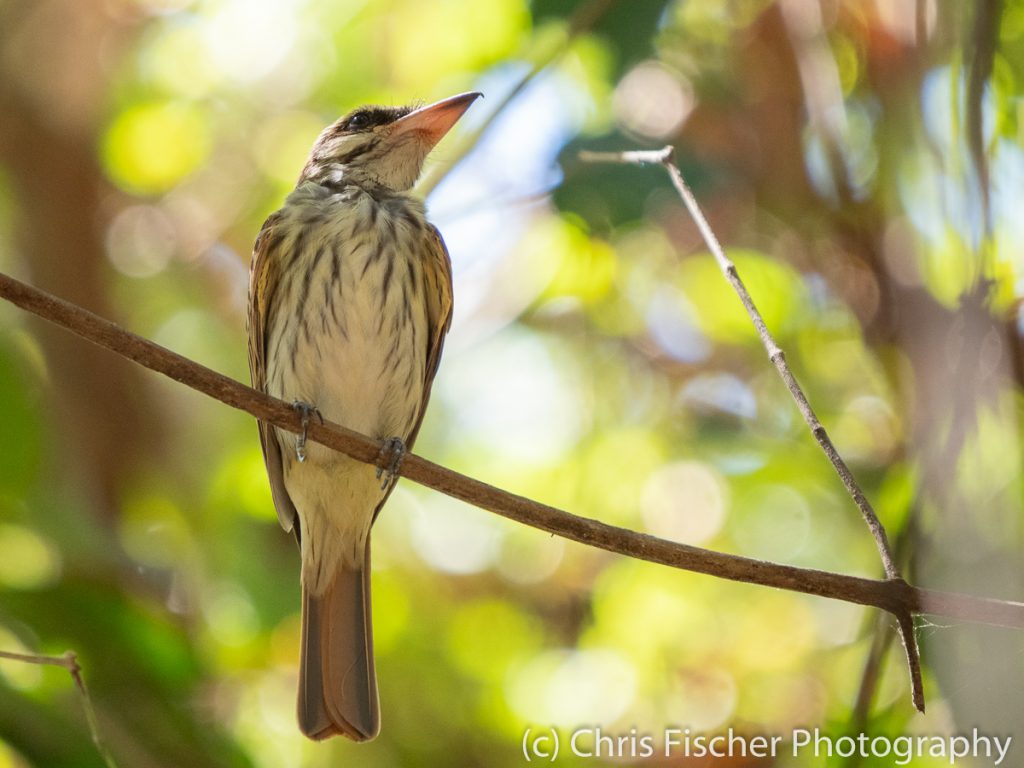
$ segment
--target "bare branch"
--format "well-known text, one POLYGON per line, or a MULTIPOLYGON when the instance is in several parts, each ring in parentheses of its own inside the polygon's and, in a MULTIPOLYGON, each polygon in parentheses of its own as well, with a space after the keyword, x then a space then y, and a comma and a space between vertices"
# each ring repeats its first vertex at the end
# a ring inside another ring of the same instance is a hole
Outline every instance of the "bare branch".
POLYGON ((592 29, 615 4, 616 0, 590 0, 580 4, 568 20, 564 35, 537 57, 534 63, 497 104, 480 125, 461 139, 454 151, 445 158, 442 164, 435 166, 417 186, 416 191, 426 199, 456 165, 468 155, 501 114, 527 87, 536 77, 566 53, 576 38, 592 29))
MULTIPOLYGON (((985 88, 991 76, 999 43, 1000 23, 1004 8, 1002 2, 983 2, 975 4, 975 18, 968 67, 967 89, 965 94, 967 133, 967 144, 977 177, 977 185, 980 196, 986 238, 992 238, 993 228, 990 175, 986 150, 986 140, 983 129, 983 112, 985 88)), ((991 245, 982 245, 982 260, 991 259, 991 245)), ((984 269, 983 274, 990 274, 994 265, 989 261, 981 265, 984 269)))
POLYGON ((667 170, 675 187, 724 275, 739 297, 755 328, 768 356, 786 385, 807 425, 836 471, 867 523, 876 542, 887 578, 900 578, 885 531, 870 503, 835 447, 785 360, 785 355, 774 339, 741 279, 733 262, 727 257, 674 162, 672 146, 668 146, 660 150, 613 153, 580 152, 580 159, 589 162, 612 162, 628 164, 660 164, 667 170))
POLYGON ((889 623, 891 617, 875 611, 872 615, 874 626, 871 633, 871 645, 865 662, 857 695, 850 718, 850 733, 859 733, 866 729, 868 718, 878 685, 885 658, 894 636, 889 623))
POLYGON ((116 763, 103 742, 100 736, 96 714, 76 654, 72 651, 68 651, 60 657, 35 654, 26 654, 0 650, 0 658, 12 660, 30 664, 56 666, 66 669, 72 677, 82 703, 91 737, 97 750, 108 768, 117 768, 116 763))
MULTIPOLYGON (((402 462, 400 474, 420 484, 515 521, 604 550, 684 570, 879 608, 893 614, 907 633, 902 618, 923 613, 964 621, 1024 629, 1024 603, 933 591, 912 586, 901 579, 876 580, 746 558, 674 542, 575 515, 492 486, 443 467, 411 453, 402 462)), ((295 433, 302 432, 301 418, 290 404, 257 391, 128 331, 83 309, 0 273, 0 295, 18 306, 71 331, 92 342, 270 424, 295 433)), ((330 422, 308 424, 308 438, 368 464, 378 465, 382 445, 377 441, 330 422)), ((911 652, 916 663, 916 644, 910 643, 911 652)), ((916 686, 921 678, 911 675, 916 686)))
MULTIPOLYGON (((656 163, 664 168, 725 277, 738 296, 753 324, 770 360, 785 384, 812 434, 829 460, 860 512, 875 540, 887 579, 902 581, 885 530, 873 508, 812 408, 803 390, 786 362, 785 355, 770 332, 738 273, 736 266, 726 255, 674 161, 673 147, 667 146, 660 150, 613 153, 581 153, 581 159, 592 162, 611 162, 642 165, 656 163)), ((924 698, 918 646, 914 632, 911 612, 901 611, 895 613, 906 653, 911 681, 913 703, 918 710, 924 711, 924 698)))
MULTIPOLYGON (((880 608, 890 612, 927 613, 965 621, 1024 629, 1024 603, 939 592, 914 587, 901 580, 876 580, 762 561, 677 543, 575 515, 508 492, 443 467, 411 453, 403 459, 400 474, 413 481, 501 516, 581 543, 655 563, 730 580, 763 585, 880 608)), ((257 391, 128 331, 83 309, 0 273, 0 295, 18 306, 75 333, 92 342, 266 422, 295 433, 301 432, 301 419, 290 404, 257 391)), ((308 438, 363 462, 376 465, 380 457, 381 443, 330 422, 313 422, 308 425, 308 438)))

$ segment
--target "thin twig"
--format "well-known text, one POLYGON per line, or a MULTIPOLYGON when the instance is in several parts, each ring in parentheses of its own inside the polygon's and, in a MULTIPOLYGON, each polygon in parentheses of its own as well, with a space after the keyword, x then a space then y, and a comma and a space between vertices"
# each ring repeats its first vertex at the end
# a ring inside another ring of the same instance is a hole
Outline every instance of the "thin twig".
MULTIPOLYGON (((891 580, 902 580, 885 531, 873 508, 812 408, 803 390, 786 362, 785 355, 773 337, 740 277, 735 264, 728 258, 674 161, 673 146, 668 146, 660 150, 613 153, 581 152, 580 159, 589 162, 608 162, 643 165, 658 164, 665 169, 723 274, 738 296, 753 324, 770 360, 785 384, 812 434, 829 460, 860 512, 873 536, 880 555, 886 577, 891 580)), ((912 616, 907 611, 896 614, 907 657, 914 705, 920 711, 925 710, 918 645, 914 634, 912 616)))
POLYGON ((77 658, 77 654, 72 651, 67 651, 61 656, 53 656, 34 654, 26 654, 0 650, 0 658, 12 660, 30 664, 57 666, 66 669, 72 677, 80 697, 91 737, 97 750, 103 759, 107 768, 117 768, 116 763, 101 738, 94 707, 79 664, 77 658))
MULTIPOLYGON (((977 179, 977 185, 981 204, 985 238, 993 238, 993 226, 990 175, 983 124, 985 89, 991 78, 1000 36, 1000 23, 1004 9, 1003 2, 984 2, 975 4, 975 16, 967 68, 967 81, 965 97, 965 117, 968 149, 977 179)), ((980 277, 991 274, 992 263, 980 264, 980 277)), ((983 260, 991 256, 991 246, 986 244, 979 249, 983 260)))
MULTIPOLYGON (((847 735, 856 738, 858 734, 866 732, 871 708, 882 671, 885 658, 892 643, 894 633, 890 624, 891 617, 883 612, 872 611, 870 615, 874 621, 871 644, 864 666, 858 691, 846 731, 847 735)), ((843 768, 858 768, 863 762, 863 756, 854 750, 842 762, 843 768)))
POLYGON ((889 620, 891 620, 886 614, 871 612, 875 620, 871 636, 871 645, 865 662, 855 703, 852 709, 850 731, 855 734, 865 730, 885 658, 894 636, 889 620))
POLYGON ((581 4, 568 19, 564 36, 538 57, 529 70, 523 74, 478 127, 461 138, 453 152, 447 155, 442 164, 434 166, 417 186, 416 192, 426 198, 450 172, 477 144, 482 137, 513 100, 517 98, 538 75, 565 54, 574 40, 594 27, 611 8, 617 0, 591 0, 581 4))
MULTIPOLYGON (((848 732, 854 734, 864 732, 867 727, 885 659, 894 638, 893 628, 889 616, 875 611, 868 614, 870 621, 866 626, 871 637, 871 644, 863 669, 857 695, 851 713, 848 732)), ((918 534, 919 504, 911 505, 894 537, 893 547, 895 560, 901 564, 902 571, 912 576, 914 564, 912 546, 918 534)), ((855 768, 863 761, 854 754, 843 764, 848 768, 855 768)))
MULTIPOLYGON (((876 580, 762 561, 674 542, 578 516, 494 487, 441 466, 410 453, 404 458, 399 474, 415 482, 507 518, 597 548, 667 566, 735 581, 762 585, 880 608, 896 615, 926 613, 964 621, 1024 629, 1024 603, 940 592, 914 587, 901 580, 876 580)), ((0 295, 18 306, 63 327, 96 344, 270 424, 297 434, 302 431, 301 418, 290 404, 253 389, 128 331, 83 309, 0 273, 0 295)), ((332 423, 310 422, 307 438, 374 466, 380 459, 382 443, 332 423)))
POLYGON ((726 255, 674 162, 672 146, 660 150, 613 153, 580 152, 580 159, 590 162, 614 162, 632 164, 658 164, 666 169, 676 189, 696 224, 706 244, 726 278, 739 297, 755 328, 768 356, 786 385, 808 427, 826 455, 866 522, 875 540, 883 565, 886 576, 891 579, 900 579, 899 570, 895 563, 885 530, 871 505, 812 408, 803 390, 786 362, 785 354, 773 337, 740 277, 734 263, 726 255))

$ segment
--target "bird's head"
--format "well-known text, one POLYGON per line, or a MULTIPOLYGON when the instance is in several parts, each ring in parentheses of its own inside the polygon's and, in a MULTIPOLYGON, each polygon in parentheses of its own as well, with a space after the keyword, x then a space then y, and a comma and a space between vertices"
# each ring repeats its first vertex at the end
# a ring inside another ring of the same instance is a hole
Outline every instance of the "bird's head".
POLYGON ((402 107, 364 106, 349 113, 324 130, 315 143, 298 182, 311 181, 327 185, 354 184, 380 186, 396 192, 409 190, 420 175, 426 156, 481 93, 471 92, 451 97, 424 107, 406 106, 402 107))

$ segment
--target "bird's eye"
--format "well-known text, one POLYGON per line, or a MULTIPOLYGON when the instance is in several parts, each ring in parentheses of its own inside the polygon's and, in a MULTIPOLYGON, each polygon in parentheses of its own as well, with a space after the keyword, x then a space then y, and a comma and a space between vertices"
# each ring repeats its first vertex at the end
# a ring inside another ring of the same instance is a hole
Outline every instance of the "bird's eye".
POLYGON ((361 130, 370 126, 370 118, 368 114, 364 112, 358 112, 350 117, 346 126, 348 130, 361 130))

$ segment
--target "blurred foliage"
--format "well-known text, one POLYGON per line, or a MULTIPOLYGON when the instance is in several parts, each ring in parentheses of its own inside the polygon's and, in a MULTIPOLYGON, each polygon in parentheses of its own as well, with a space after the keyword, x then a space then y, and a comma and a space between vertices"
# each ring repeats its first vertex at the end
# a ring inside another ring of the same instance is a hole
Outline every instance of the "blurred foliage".
MULTIPOLYGON (((469 136, 508 95, 523 86, 427 201, 455 261, 457 317, 417 451, 455 469, 580 514, 692 544, 810 567, 876 576, 881 573, 872 542, 767 361, 754 333, 660 171, 580 163, 577 150, 675 146, 682 169, 824 421, 887 524, 911 580, 930 586, 1018 600, 1023 596, 1021 429, 1024 144, 1024 2, 929 0, 266 0, 5 0, 0 8, 0 266, 199 361, 246 381, 244 307, 249 247, 264 217, 281 203, 320 127, 357 103, 429 100, 475 88, 488 96, 458 127, 469 136)), ((667 727, 783 734, 795 726, 883 734, 945 734, 970 728, 1022 738, 1024 633, 922 621, 929 714, 912 714, 899 647, 882 656, 874 687, 862 675, 877 632, 891 642, 891 628, 856 607, 669 570, 564 542, 403 482, 374 530, 374 618, 384 733, 371 745, 305 743, 293 721, 299 627, 298 552, 277 527, 252 419, 134 368, 0 304, 0 650, 80 654, 104 739, 121 766, 520 765, 526 727, 660 733, 667 727), (871 706, 854 710, 862 688, 871 706)), ((102 765, 66 671, 0 661, 0 768, 102 765)), ((458 137, 439 147, 434 168, 449 169, 458 137)), ((830 760, 827 765, 890 765, 890 760, 830 760)), ((778 765, 824 765, 809 756, 778 765)))

